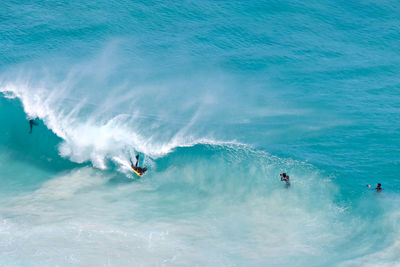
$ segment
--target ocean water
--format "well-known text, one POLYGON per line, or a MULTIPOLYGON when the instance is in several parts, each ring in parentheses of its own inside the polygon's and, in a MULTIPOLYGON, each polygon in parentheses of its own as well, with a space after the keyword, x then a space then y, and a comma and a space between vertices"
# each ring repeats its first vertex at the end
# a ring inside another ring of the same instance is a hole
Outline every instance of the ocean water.
POLYGON ((400 70, 400 3, 396 1, 189 1, 18 1, 4 0, 0 8, 0 266, 400 266, 400 70), (130 171, 129 160, 140 153, 140 165, 149 167, 148 171, 140 180, 130 171), (291 186, 287 189, 278 176, 283 172, 290 174, 291 186), (377 193, 367 187, 382 182, 383 192, 377 193), (29 119, 35 119, 38 124, 29 135, 29 119))

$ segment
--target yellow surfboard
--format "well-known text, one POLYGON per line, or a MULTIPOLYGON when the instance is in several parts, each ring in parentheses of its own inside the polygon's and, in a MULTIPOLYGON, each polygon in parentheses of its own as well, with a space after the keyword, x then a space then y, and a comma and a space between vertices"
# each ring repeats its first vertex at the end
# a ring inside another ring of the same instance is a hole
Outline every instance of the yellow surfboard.
POLYGON ((135 169, 132 168, 133 172, 139 176, 140 177, 142 177, 142 175, 138 173, 135 169))

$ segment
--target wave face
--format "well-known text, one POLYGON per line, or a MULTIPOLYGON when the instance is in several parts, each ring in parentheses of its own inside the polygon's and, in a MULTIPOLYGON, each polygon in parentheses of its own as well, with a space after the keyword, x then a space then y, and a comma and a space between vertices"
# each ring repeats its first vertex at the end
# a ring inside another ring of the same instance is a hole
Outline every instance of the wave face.
POLYGON ((400 57, 397 49, 400 4, 388 1, 373 3, 242 1, 167 1, 150 3, 146 1, 77 1, 34 3, 13 3, 7 0, 0 11, 0 85, 0 260, 6 266, 130 266, 134 265, 283 266, 400 266, 399 160, 399 75, 400 57), (141 156, 140 164, 150 169, 143 179, 136 179, 130 171, 129 160, 138 152, 141 156), (285 188, 278 178, 281 172, 287 172, 292 180, 290 188, 285 188), (369 191, 365 185, 383 183, 384 192, 379 194, 369 191), (35 119, 38 124, 29 135, 28 119, 35 119))

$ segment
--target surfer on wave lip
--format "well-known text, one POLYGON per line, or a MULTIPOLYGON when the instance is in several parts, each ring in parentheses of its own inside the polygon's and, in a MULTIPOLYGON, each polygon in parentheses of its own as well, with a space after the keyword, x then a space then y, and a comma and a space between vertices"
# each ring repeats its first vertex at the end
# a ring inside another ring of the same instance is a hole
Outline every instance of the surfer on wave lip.
POLYGON ((39 124, 33 119, 29 119, 30 129, 29 135, 30 133, 31 135, 33 128, 33 126, 37 126, 39 124))
POLYGON ((138 167, 139 155, 136 155, 136 162, 135 166, 130 158, 131 168, 136 171, 141 175, 143 175, 147 170, 147 169, 145 166, 144 168, 138 167))

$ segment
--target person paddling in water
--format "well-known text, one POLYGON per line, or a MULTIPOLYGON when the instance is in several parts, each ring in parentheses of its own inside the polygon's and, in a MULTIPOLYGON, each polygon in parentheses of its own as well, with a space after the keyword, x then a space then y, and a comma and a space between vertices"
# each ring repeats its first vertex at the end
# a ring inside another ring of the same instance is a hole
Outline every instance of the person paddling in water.
MULTIPOLYGON (((381 183, 378 183, 376 188, 374 189, 378 192, 380 192, 384 189, 381 187, 381 183)), ((371 185, 368 184, 367 187, 370 188, 371 188, 371 185)))
POLYGON ((33 126, 37 126, 39 124, 33 120, 35 119, 29 119, 30 129, 29 135, 30 133, 31 135, 33 128, 33 126))
POLYGON ((281 179, 282 182, 283 180, 286 184, 286 187, 289 187, 290 185, 290 180, 288 175, 285 174, 287 173, 282 173, 281 175, 280 173, 281 179))
POLYGON ((138 166, 139 159, 139 155, 136 155, 136 162, 135 166, 130 158, 131 168, 137 172, 141 175, 143 175, 147 170, 147 168, 146 167, 142 168, 138 166))

